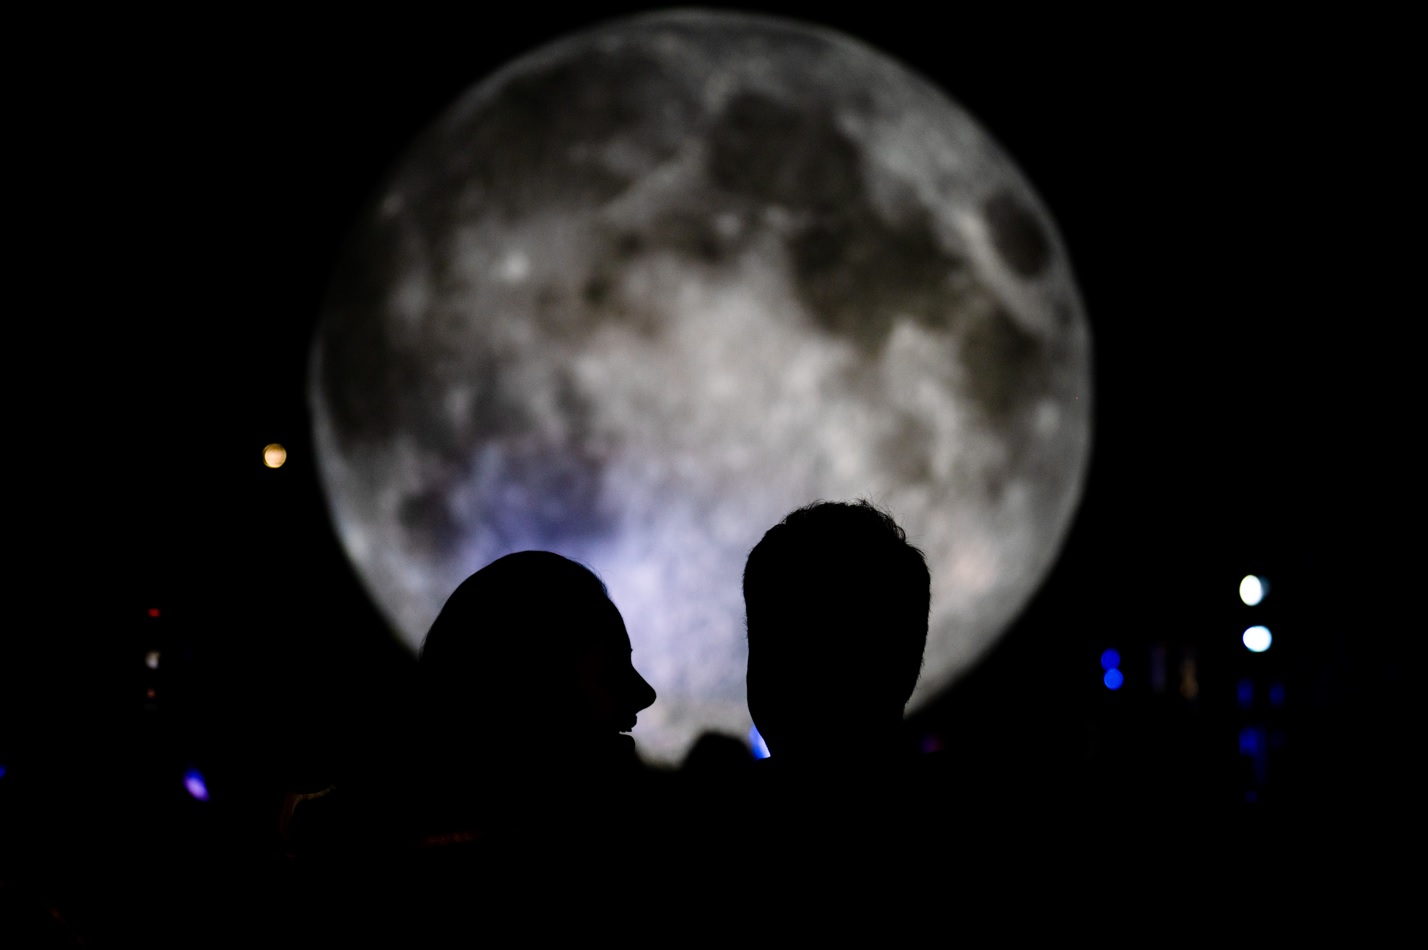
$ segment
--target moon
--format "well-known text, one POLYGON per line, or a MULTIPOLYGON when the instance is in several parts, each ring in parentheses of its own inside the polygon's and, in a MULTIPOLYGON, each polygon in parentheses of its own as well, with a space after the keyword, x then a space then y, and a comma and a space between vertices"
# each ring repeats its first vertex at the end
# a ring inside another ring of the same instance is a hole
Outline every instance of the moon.
POLYGON ((340 540, 375 601, 404 641, 416 649, 447 595, 471 572, 509 551, 545 548, 585 562, 603 578, 630 631, 635 664, 660 694, 633 734, 647 759, 673 763, 704 730, 747 735, 742 567, 753 544, 789 511, 812 501, 867 498, 890 510, 932 568, 933 603, 925 665, 911 708, 946 688, 996 641, 1053 565, 1082 491, 1091 440, 1091 338, 1064 245, 1043 204, 1011 160, 965 110, 907 67, 847 36, 816 26, 750 15, 682 11, 615 21, 532 51, 472 87, 408 149, 359 221, 336 268, 312 349, 309 395, 322 483, 340 540))

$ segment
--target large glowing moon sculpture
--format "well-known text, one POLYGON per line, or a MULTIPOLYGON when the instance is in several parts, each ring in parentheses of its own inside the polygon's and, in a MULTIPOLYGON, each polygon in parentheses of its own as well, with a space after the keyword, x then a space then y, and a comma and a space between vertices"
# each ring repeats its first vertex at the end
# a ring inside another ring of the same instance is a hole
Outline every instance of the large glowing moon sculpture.
POLYGON ((741 572, 748 550, 787 511, 816 499, 868 498, 889 508, 928 557, 934 580, 932 628, 917 704, 945 686, 983 653, 1028 599, 1056 557, 1081 491, 1090 443, 1090 338, 1066 253, 1042 205, 1013 164, 961 108, 908 69, 846 36, 801 24, 741 15, 677 11, 617 22, 556 42, 509 65, 468 92, 404 155, 355 231, 337 271, 313 350, 310 397, 325 489, 342 542, 375 599, 405 641, 416 648, 447 594, 469 573, 506 552, 541 547, 585 561, 604 578, 630 629, 636 664, 661 694, 634 734, 648 756, 673 761, 703 729, 746 732, 741 572))

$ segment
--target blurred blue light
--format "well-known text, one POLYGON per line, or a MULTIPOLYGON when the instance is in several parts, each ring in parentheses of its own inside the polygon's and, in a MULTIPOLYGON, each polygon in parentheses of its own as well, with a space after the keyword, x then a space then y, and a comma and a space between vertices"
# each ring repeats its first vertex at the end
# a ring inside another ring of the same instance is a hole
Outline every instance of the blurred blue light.
POLYGON ((1284 684, 1276 682, 1271 685, 1268 696, 1271 705, 1277 707, 1281 706, 1285 703, 1286 693, 1284 684))
POLYGON ((1120 654, 1114 649, 1106 649, 1101 656, 1101 664, 1104 670, 1109 670, 1114 669, 1119 667, 1121 660, 1120 654))
POLYGON ((5 764, 0 763, 0 779, 3 779, 5 777, 7 769, 5 764))
POLYGON ((1239 708, 1246 709, 1253 705, 1254 686, 1250 679, 1246 678, 1238 681, 1236 695, 1239 708))
POLYGON ((1117 668, 1111 668, 1106 671, 1103 678, 1104 685, 1111 690, 1118 690, 1124 684, 1124 676, 1117 668))
POLYGON ((1270 648, 1272 641, 1272 635, 1268 628, 1262 625, 1255 625, 1245 630, 1242 636, 1243 645, 1252 652, 1259 653, 1265 652, 1270 648))
POLYGON ((1262 730, 1256 727, 1246 726, 1239 733, 1239 751, 1241 755, 1254 757, 1260 754, 1263 747, 1262 730))
POLYGON ((205 802, 209 800, 209 794, 203 777, 197 768, 191 768, 184 774, 184 783, 186 791, 196 800, 205 802))
POLYGON ((756 759, 765 759, 770 757, 770 753, 766 744, 756 727, 751 727, 749 733, 749 739, 752 750, 756 759))

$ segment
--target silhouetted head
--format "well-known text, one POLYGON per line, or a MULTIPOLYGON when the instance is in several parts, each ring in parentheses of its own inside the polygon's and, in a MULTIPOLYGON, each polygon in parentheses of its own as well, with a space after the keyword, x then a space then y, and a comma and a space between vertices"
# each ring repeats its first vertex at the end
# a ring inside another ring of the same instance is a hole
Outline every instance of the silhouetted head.
POLYGON ((747 689, 749 710, 772 755, 821 756, 835 753, 844 743, 894 735, 919 674, 927 634, 930 603, 930 575, 923 556, 889 515, 864 500, 854 503, 820 502, 795 511, 767 532, 748 558, 743 579, 749 646, 747 689))
POLYGON ((504 556, 471 575, 450 595, 424 641, 419 662, 421 684, 429 706, 440 722, 428 724, 458 741, 463 736, 478 747, 501 746, 535 756, 600 748, 634 727, 638 712, 652 704, 657 694, 632 666, 630 642, 621 616, 598 577, 579 563, 549 552, 529 551, 504 556))

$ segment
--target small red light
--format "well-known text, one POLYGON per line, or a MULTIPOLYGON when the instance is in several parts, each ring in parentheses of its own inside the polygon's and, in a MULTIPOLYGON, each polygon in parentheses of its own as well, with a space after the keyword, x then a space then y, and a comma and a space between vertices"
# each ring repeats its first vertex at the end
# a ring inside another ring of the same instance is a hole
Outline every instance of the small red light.
POLYGON ((156 618, 160 616, 160 609, 155 607, 156 608, 149 608, 148 612, 148 616, 156 618))

